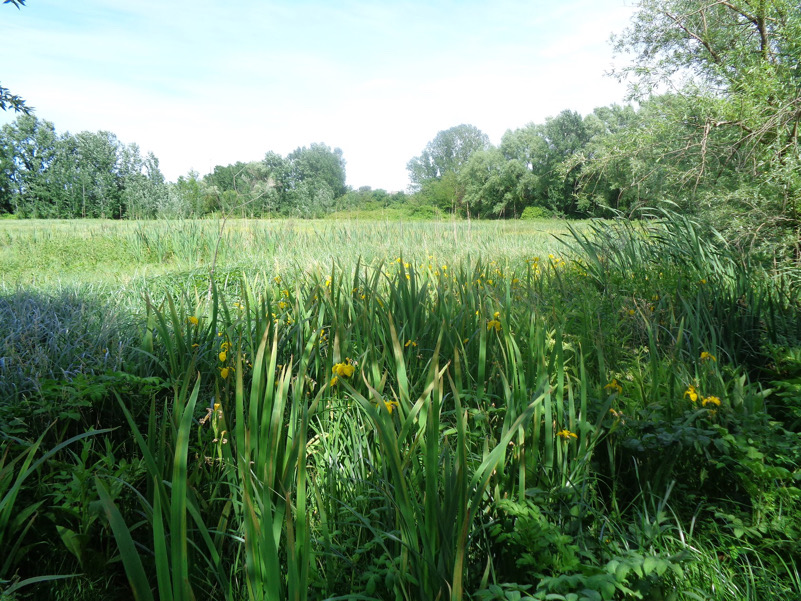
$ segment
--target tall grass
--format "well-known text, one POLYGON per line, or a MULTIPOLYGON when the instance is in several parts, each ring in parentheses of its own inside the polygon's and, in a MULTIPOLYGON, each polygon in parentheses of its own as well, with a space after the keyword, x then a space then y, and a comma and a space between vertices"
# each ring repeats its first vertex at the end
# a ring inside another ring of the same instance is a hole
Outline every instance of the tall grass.
MULTIPOLYGON (((82 502, 103 510, 100 554, 122 568, 110 578, 123 579, 139 599, 532 599, 721 598, 733 590, 748 597, 797 591, 799 509, 797 432, 771 418, 767 378, 782 377, 769 367, 780 346, 801 346, 796 288, 737 260, 722 243, 688 220, 667 216, 639 224, 592 223, 575 232, 562 251, 523 239, 512 226, 493 224, 370 224, 371 230, 341 225, 235 223, 226 235, 213 281, 207 271, 159 278, 136 290, 140 309, 127 321, 99 320, 89 331, 125 330, 123 363, 101 370, 97 359, 81 368, 82 385, 73 372, 54 373, 66 390, 55 398, 72 408, 90 386, 100 400, 80 409, 85 425, 119 428, 102 449, 87 450, 113 467, 128 456, 137 469, 91 475, 82 502), (259 256, 266 264, 236 268, 259 256)), ((193 247, 208 261, 217 236, 207 223, 187 222, 170 228, 138 224, 127 232, 138 261, 149 255, 187 267, 193 247)), ((30 456, 23 436, 3 439, 7 479, 14 480, 30 456)), ((22 526, 20 546, 47 529, 22 526)), ((78 350, 56 345, 48 356, 63 352, 65 366, 78 350)), ((54 402, 32 383, 24 396, 54 402)), ((61 456, 66 433, 53 438, 54 455, 61 456)))
POLYGON ((505 222, 442 222, 278 221, 230 219, 224 224, 214 220, 149 221, 63 221, 45 220, 0 222, 0 285, 8 287, 19 285, 51 288, 61 282, 95 282, 137 284, 145 289, 151 285, 142 279, 198 270, 206 276, 215 257, 223 282, 227 274, 245 271, 249 274, 263 272, 274 274, 328 264, 334 258, 345 264, 353 264, 358 258, 369 263, 379 260, 387 262, 403 256, 421 261, 431 255, 452 262, 467 253, 518 261, 532 255, 546 256, 558 246, 553 235, 567 232, 563 222, 549 221, 522 224, 505 222))

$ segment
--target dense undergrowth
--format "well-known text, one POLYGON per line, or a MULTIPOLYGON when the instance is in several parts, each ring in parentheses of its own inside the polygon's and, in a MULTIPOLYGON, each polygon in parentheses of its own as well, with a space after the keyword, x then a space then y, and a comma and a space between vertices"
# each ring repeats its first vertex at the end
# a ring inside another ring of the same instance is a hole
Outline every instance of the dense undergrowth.
POLYGON ((798 289, 792 278, 750 265, 685 217, 664 216, 644 223, 601 223, 568 236, 560 256, 462 256, 459 260, 422 253, 389 261, 349 259, 290 264, 256 277, 229 272, 191 287, 153 286, 141 301, 142 312, 123 311, 104 296, 15 292, 0 297, 0 549, 0 595, 4 598, 73 599, 124 598, 151 599, 410 599, 721 600, 801 597, 801 433, 801 325, 798 289))

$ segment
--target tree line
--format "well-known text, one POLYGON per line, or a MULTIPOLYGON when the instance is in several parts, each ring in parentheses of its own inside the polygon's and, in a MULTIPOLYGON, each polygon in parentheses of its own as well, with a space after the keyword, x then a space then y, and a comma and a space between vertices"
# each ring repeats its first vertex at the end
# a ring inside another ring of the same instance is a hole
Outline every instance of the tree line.
POLYGON ((198 217, 218 213, 235 214, 245 216, 276 216, 319 217, 334 210, 336 200, 344 197, 349 191, 346 185, 345 162, 340 149, 332 149, 324 144, 301 147, 284 157, 269 151, 263 160, 217 167, 202 178, 195 171, 180 177, 173 183, 166 182, 154 153, 142 154, 137 144, 124 144, 110 131, 57 134, 53 123, 29 114, 22 114, 15 121, 0 128, 0 213, 33 218, 113 218, 198 217))
POLYGON ((568 110, 545 122, 506 132, 498 148, 491 145, 487 136, 473 125, 461 125, 439 132, 418 157, 409 161, 410 192, 390 192, 363 187, 353 190, 346 185, 346 163, 341 150, 321 143, 299 148, 285 156, 270 151, 262 160, 217 166, 204 177, 193 171, 171 183, 167 183, 152 152, 143 156, 137 144, 122 144, 112 132, 57 133, 52 123, 25 113, 0 130, 0 212, 23 217, 60 218, 92 217, 111 218, 194 217, 220 213, 259 217, 270 216, 321 217, 336 211, 403 207, 429 215, 444 214, 481 218, 516 218, 522 215, 580 217, 602 213, 606 202, 621 206, 614 189, 589 201, 578 196, 580 168, 565 170, 565 163, 636 114, 630 107, 600 109, 585 117, 568 110))

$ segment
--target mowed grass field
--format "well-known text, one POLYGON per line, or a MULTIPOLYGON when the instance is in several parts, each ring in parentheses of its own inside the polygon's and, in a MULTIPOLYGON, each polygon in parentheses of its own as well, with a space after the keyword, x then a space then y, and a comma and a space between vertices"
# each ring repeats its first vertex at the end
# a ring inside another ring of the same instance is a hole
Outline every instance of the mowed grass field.
POLYGON ((798 279, 749 264, 691 220, 668 214, 649 222, 489 222, 195 221, 113 222, 0 221, 0 548, 9 550, 0 564, 0 597, 43 599, 389 599, 396 600, 523 599, 577 601, 801 598, 801 327, 798 279))

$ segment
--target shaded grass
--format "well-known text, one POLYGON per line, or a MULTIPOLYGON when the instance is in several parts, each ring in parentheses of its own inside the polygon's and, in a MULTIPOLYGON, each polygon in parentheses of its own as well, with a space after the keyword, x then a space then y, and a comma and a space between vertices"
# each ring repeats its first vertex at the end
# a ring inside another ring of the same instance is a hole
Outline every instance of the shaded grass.
POLYGON ((6 403, 20 401, 40 393, 42 384, 51 380, 71 380, 78 374, 101 373, 108 371, 119 371, 131 361, 136 339, 136 320, 125 307, 121 309, 108 294, 90 286, 74 289, 63 289, 54 293, 38 292, 31 289, 18 291, 0 296, 0 395, 6 403))

